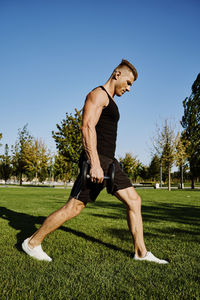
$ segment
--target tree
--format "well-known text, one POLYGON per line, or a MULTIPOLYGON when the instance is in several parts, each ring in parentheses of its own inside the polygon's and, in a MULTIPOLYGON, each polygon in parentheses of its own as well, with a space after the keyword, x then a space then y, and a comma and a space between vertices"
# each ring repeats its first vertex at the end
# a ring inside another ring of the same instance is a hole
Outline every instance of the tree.
POLYGON ((136 159, 137 158, 131 155, 133 154, 129 153, 126 153, 124 158, 119 158, 120 163, 122 164, 124 172, 125 172, 130 179, 136 181, 138 174, 139 176, 139 172, 140 162, 136 159))
POLYGON ((27 128, 28 124, 26 124, 23 128, 18 130, 18 138, 16 142, 14 147, 12 147, 12 162, 14 174, 20 179, 20 185, 22 185, 22 178, 23 174, 27 174, 27 157, 29 154, 27 150, 30 149, 31 146, 27 146, 30 144, 32 145, 33 138, 29 133, 27 128))
POLYGON ((37 155, 37 161, 38 177, 40 182, 43 182, 48 176, 48 166, 50 158, 50 151, 49 153, 45 144, 42 140, 35 139, 35 147, 37 155))
POLYGON ((160 174, 160 157, 159 159, 158 155, 155 154, 153 157, 149 166, 149 177, 154 181, 158 181, 160 174))
POLYGON ((154 147, 160 160, 163 167, 167 169, 168 175, 168 190, 171 190, 171 169, 175 159, 175 136, 174 131, 170 125, 169 125, 167 120, 165 120, 164 124, 161 129, 157 127, 157 132, 156 136, 154 140, 154 147))
POLYGON ((74 115, 66 113, 66 119, 62 119, 61 125, 57 124, 56 124, 58 131, 54 132, 53 130, 52 135, 56 143, 56 146, 58 150, 59 155, 59 159, 61 159, 61 154, 62 156, 62 161, 71 164, 74 173, 77 174, 78 170, 78 164, 77 164, 81 153, 83 149, 82 144, 81 126, 82 122, 82 116, 81 111, 76 110, 75 108, 75 113, 74 115))
POLYGON ((142 180, 146 180, 149 179, 149 170, 148 166, 145 166, 141 163, 139 163, 137 170, 138 168, 138 176, 141 177, 142 180))
MULTIPOLYGON (((0 141, 2 138, 2 133, 0 133, 0 141)), ((2 145, 3 144, 0 144, 0 148, 2 145)))
POLYGON ((5 184, 6 182, 9 178, 10 178, 12 173, 11 160, 9 154, 9 148, 7 144, 5 146, 5 151, 4 155, 1 155, 0 158, 0 174, 2 179, 5 180, 5 184))
POLYGON ((47 170, 48 172, 48 179, 49 181, 53 181, 54 179, 54 175, 55 175, 54 171, 55 155, 49 152, 49 158, 47 170))
POLYGON ((176 159, 176 164, 179 168, 180 172, 180 178, 181 190, 183 187, 183 171, 184 171, 187 158, 187 156, 186 149, 188 145, 188 141, 184 141, 183 136, 182 137, 178 131, 178 133, 176 139, 176 155, 175 161, 176 159))
POLYGON ((29 179, 33 179, 35 176, 41 182, 43 182, 48 176, 48 162, 50 158, 50 156, 48 152, 47 154, 47 149, 43 141, 35 138, 29 143, 26 143, 26 153, 25 160, 26 165, 25 167, 27 176, 28 174, 29 179))
POLYGON ((200 172, 200 72, 197 77, 192 86, 192 92, 190 96, 186 98, 183 102, 184 112, 182 119, 181 124, 184 130, 183 135, 184 140, 189 142, 186 148, 186 153, 187 151, 188 158, 192 180, 192 188, 194 188, 195 179, 199 176, 200 172))
POLYGON ((70 181, 73 175, 72 162, 68 162, 64 157, 64 156, 58 153, 59 154, 55 156, 54 171, 55 178, 58 179, 63 180, 65 182, 70 181))

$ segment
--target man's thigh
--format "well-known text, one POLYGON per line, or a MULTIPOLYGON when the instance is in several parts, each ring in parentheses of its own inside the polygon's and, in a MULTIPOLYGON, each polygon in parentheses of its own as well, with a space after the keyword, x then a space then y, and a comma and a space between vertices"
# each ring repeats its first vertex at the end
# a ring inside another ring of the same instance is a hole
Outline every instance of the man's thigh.
MULTIPOLYGON (((100 183, 101 184, 91 182, 88 178, 85 189, 82 189, 81 179, 82 173, 83 161, 87 160, 86 156, 82 156, 79 162, 80 172, 75 182, 71 192, 71 197, 81 201, 86 204, 89 202, 94 202, 102 190, 106 185, 106 182, 100 183)), ((108 176, 109 169, 110 165, 113 161, 114 160, 101 155, 99 155, 100 162, 105 176, 108 176)))
POLYGON ((82 191, 81 177, 81 173, 80 173, 77 178, 74 184, 71 192, 70 197, 78 200, 84 203, 85 205, 89 202, 94 202, 103 188, 104 188, 104 185, 102 184, 93 183, 89 180, 88 180, 86 188, 83 190, 82 191))
POLYGON ((118 163, 117 159, 114 159, 115 168, 114 185, 113 193, 111 194, 115 195, 116 192, 120 190, 126 190, 128 188, 132 187, 132 184, 130 180, 126 174, 122 169, 119 162, 118 163))

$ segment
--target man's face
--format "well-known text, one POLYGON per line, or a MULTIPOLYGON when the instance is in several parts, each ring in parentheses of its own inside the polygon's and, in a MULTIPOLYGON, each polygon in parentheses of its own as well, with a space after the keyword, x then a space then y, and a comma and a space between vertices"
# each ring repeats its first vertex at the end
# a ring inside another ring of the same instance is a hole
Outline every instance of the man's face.
POLYGON ((126 71, 119 72, 116 83, 115 88, 115 94, 120 97, 121 96, 127 91, 130 91, 130 89, 134 81, 134 76, 132 72, 128 70, 124 70, 126 71))

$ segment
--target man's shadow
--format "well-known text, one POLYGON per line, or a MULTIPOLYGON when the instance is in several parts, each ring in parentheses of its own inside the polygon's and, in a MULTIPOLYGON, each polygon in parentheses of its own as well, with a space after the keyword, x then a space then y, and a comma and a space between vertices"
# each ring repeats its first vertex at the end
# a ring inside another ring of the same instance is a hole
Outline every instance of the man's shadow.
MULTIPOLYGON (((1 218, 9 221, 9 226, 10 226, 16 230, 19 231, 16 236, 17 238, 17 242, 15 246, 19 251, 22 251, 21 245, 24 240, 25 239, 30 236, 37 230, 36 225, 37 224, 41 225, 44 221, 47 218, 43 216, 34 216, 23 213, 13 211, 4 207, 0 207, 0 216, 1 218)), ((133 256, 133 253, 130 251, 122 249, 119 247, 115 245, 108 243, 104 242, 101 240, 97 238, 88 235, 83 232, 62 226, 58 229, 65 231, 65 232, 73 234, 79 237, 94 243, 97 243, 106 247, 112 250, 120 251, 121 252, 128 256, 133 256)))
POLYGON ((30 236, 37 230, 36 225, 37 224, 41 224, 45 221, 45 217, 39 216, 40 217, 33 216, 23 213, 13 211, 4 207, 0 207, 0 217, 3 219, 8 220, 9 223, 8 223, 10 227, 14 228, 15 230, 19 231, 16 236, 17 238, 16 248, 21 251, 21 245, 24 239, 30 236))

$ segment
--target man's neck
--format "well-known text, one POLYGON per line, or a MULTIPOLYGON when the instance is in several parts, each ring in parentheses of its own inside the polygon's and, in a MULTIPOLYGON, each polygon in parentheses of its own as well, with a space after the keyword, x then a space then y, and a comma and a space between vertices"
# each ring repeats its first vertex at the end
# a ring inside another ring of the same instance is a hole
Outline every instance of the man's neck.
POLYGON ((103 85, 104 87, 112 98, 115 96, 115 87, 114 83, 112 79, 110 79, 103 85))

